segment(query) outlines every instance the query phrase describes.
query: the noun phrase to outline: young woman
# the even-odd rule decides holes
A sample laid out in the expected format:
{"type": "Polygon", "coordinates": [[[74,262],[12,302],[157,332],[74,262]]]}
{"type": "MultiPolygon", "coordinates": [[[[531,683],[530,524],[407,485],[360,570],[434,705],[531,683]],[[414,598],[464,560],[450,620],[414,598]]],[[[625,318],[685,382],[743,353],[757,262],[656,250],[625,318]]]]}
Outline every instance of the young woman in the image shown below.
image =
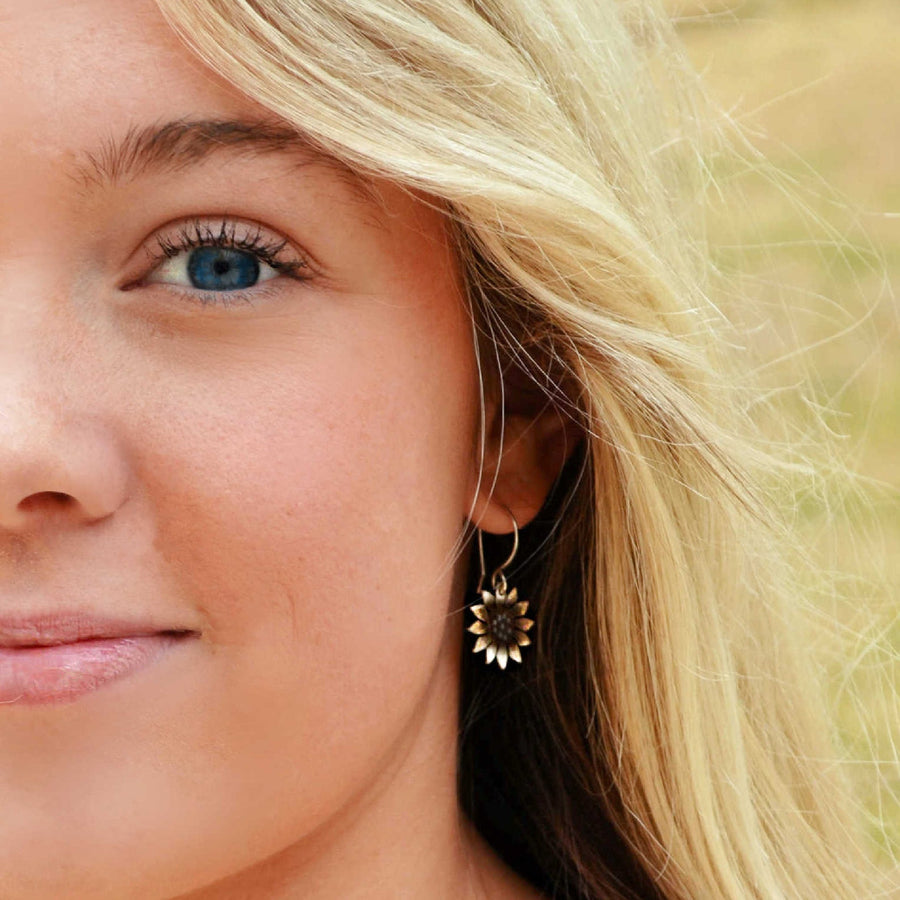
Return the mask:
{"type": "Polygon", "coordinates": [[[802,645],[795,605],[735,399],[719,373],[716,312],[684,228],[691,210],[679,200],[700,165],[679,61],[663,19],[642,3],[594,0],[163,0],[0,1],[0,340],[0,798],[0,895],[6,900],[458,898],[853,898],[870,889],[802,645]]]}

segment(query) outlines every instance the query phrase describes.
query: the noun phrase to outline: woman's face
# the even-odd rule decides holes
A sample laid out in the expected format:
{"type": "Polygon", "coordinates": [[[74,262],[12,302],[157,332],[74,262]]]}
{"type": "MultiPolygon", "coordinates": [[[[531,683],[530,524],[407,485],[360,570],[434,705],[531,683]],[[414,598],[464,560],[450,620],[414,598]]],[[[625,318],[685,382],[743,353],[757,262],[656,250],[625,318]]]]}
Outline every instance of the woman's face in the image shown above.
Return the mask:
{"type": "MultiPolygon", "coordinates": [[[[0,0],[0,343],[0,644],[9,643],[18,619],[80,613],[125,622],[119,632],[189,631],[141,668],[87,692],[66,693],[81,675],[22,677],[23,695],[0,697],[0,893],[4,897],[165,897],[197,890],[289,847],[365,818],[368,800],[390,782],[392,792],[432,790],[435,808],[453,801],[457,616],[459,567],[452,554],[472,502],[476,479],[477,385],[471,333],[441,217],[395,186],[367,183],[296,144],[181,48],[149,1],[0,0]]],[[[18,665],[7,647],[0,668],[18,665]]]]}

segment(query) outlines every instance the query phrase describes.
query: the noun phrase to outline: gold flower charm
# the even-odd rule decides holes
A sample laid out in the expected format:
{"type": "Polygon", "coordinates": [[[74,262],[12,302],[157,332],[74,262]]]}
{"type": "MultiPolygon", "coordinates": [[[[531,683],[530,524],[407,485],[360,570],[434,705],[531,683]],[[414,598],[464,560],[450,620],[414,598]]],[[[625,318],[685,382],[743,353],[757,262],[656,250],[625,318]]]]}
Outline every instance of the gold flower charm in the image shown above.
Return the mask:
{"type": "Polygon", "coordinates": [[[526,633],[534,624],[533,620],[523,617],[528,608],[528,602],[518,600],[516,587],[506,594],[503,584],[495,586],[495,593],[485,590],[480,591],[484,603],[470,607],[477,620],[467,630],[478,636],[472,652],[486,651],[486,663],[490,664],[495,658],[501,669],[505,669],[509,658],[522,663],[520,647],[529,645],[531,641],[526,633]]]}

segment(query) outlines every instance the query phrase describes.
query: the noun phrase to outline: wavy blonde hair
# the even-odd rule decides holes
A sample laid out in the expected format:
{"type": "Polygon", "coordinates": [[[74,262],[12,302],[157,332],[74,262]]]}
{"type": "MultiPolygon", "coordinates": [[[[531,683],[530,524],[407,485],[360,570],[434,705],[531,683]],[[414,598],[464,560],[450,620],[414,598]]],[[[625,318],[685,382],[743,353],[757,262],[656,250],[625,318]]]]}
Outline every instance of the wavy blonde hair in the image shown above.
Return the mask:
{"type": "Polygon", "coordinates": [[[540,558],[523,575],[542,622],[537,651],[516,679],[501,683],[465,668],[460,795],[467,812],[503,855],[550,895],[570,898],[861,898],[873,890],[837,767],[814,673],[804,660],[799,606],[764,494],[741,400],[727,385],[716,333],[720,314],[708,295],[703,256],[685,226],[697,213],[691,199],[704,177],[695,86],[659,9],[640,0],[157,0],[166,17],[191,48],[226,79],[348,166],[428,194],[452,222],[483,356],[530,378],[544,398],[577,422],[585,436],[535,546],[540,558]],[[524,782],[532,799],[517,796],[524,782]]]}

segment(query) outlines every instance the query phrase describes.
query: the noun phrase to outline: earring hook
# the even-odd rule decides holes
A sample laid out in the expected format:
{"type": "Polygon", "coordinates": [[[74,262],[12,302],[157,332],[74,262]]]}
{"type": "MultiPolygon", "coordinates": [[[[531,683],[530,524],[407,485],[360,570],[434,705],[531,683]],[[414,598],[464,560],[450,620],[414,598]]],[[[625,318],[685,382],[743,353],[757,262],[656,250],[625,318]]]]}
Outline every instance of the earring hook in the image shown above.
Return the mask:
{"type": "MultiPolygon", "coordinates": [[[[507,559],[495,569],[491,577],[491,585],[496,595],[499,589],[500,594],[505,594],[507,583],[503,570],[512,563],[519,549],[519,530],[516,518],[508,507],[504,507],[512,520],[513,528],[513,543],[511,551],[507,559]]],[[[480,564],[480,576],[476,592],[481,594],[486,576],[486,569],[482,535],[483,531],[479,527],[477,535],[480,564]]]]}

